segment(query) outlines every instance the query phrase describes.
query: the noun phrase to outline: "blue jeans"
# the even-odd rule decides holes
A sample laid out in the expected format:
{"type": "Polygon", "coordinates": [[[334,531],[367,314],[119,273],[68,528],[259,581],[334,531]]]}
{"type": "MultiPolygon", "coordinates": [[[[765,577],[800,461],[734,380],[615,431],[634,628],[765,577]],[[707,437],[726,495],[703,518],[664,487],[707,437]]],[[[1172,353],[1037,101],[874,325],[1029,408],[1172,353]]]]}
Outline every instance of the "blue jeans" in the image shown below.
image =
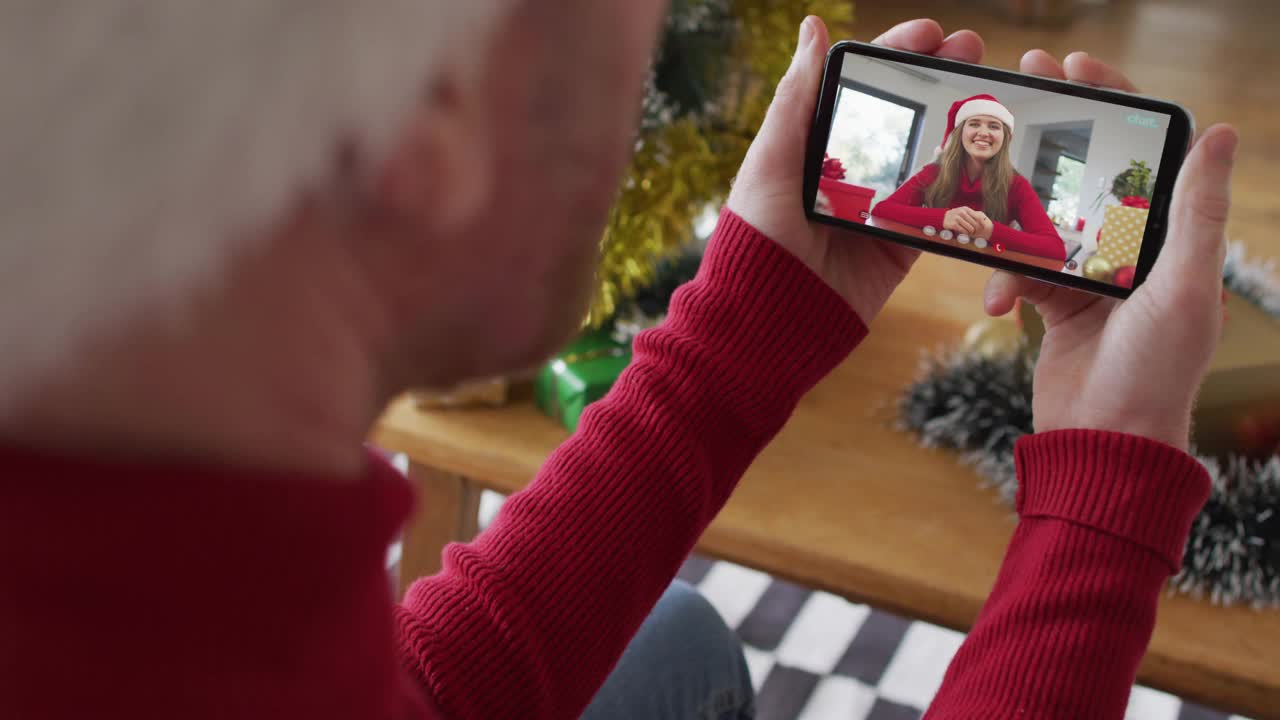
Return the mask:
{"type": "Polygon", "coordinates": [[[677,579],[663,595],[630,644],[614,670],[582,716],[584,720],[747,720],[754,717],[754,692],[740,642],[709,602],[687,583],[677,579]]]}

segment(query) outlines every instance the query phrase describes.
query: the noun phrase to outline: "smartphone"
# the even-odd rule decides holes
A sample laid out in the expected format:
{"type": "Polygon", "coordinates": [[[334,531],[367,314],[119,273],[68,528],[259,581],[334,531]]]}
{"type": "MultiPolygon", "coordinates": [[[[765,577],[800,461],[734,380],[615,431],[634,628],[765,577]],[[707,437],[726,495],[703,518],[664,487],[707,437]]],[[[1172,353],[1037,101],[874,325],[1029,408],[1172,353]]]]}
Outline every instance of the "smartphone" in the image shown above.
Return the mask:
{"type": "Polygon", "coordinates": [[[803,194],[806,214],[812,220],[863,232],[920,249],[1123,299],[1143,282],[1158,257],[1167,229],[1170,196],[1194,133],[1193,117],[1174,102],[849,41],[837,43],[829,52],[807,150],[803,194]]]}

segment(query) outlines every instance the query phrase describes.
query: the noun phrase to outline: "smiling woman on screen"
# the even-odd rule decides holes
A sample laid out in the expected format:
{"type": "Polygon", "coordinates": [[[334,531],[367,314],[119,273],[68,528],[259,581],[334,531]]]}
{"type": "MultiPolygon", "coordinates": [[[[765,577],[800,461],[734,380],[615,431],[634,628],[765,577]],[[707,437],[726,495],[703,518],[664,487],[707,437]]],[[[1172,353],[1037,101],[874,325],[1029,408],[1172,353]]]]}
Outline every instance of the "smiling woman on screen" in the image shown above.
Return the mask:
{"type": "Polygon", "coordinates": [[[1010,151],[1015,123],[1013,114],[993,96],[982,94],[954,102],[949,112],[947,127],[937,161],[926,166],[871,211],[873,216],[920,227],[935,226],[998,243],[1011,250],[1065,261],[1065,246],[1028,181],[1013,168],[1010,151]]]}

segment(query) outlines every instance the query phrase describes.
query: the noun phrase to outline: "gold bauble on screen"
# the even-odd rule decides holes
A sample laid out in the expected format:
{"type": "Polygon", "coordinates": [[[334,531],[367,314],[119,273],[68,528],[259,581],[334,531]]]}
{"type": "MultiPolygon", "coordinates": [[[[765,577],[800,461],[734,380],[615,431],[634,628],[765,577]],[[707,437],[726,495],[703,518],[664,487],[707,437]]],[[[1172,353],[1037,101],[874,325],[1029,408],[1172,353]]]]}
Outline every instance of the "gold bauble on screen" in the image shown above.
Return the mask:
{"type": "Polygon", "coordinates": [[[1084,276],[1090,279],[1102,282],[1110,282],[1114,274],[1115,268],[1112,262],[1106,258],[1099,255],[1094,255],[1085,262],[1083,268],[1083,272],[1084,276]]]}

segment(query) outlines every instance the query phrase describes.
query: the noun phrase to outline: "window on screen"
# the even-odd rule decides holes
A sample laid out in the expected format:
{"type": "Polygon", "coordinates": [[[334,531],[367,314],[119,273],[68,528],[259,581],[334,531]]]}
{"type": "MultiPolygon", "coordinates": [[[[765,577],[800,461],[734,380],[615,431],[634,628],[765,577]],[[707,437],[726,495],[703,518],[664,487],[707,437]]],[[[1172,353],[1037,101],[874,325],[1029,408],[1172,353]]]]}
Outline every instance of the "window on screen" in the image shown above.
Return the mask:
{"type": "Polygon", "coordinates": [[[907,179],[914,160],[916,142],[924,113],[924,105],[846,79],[841,84],[834,111],[835,115],[827,154],[842,161],[846,172],[843,182],[875,190],[875,202],[890,194],[907,179]]]}
{"type": "Polygon", "coordinates": [[[1058,157],[1056,176],[1052,188],[1052,197],[1047,208],[1050,218],[1060,226],[1072,226],[1079,213],[1079,202],[1085,165],[1083,161],[1064,154],[1058,157]]]}

